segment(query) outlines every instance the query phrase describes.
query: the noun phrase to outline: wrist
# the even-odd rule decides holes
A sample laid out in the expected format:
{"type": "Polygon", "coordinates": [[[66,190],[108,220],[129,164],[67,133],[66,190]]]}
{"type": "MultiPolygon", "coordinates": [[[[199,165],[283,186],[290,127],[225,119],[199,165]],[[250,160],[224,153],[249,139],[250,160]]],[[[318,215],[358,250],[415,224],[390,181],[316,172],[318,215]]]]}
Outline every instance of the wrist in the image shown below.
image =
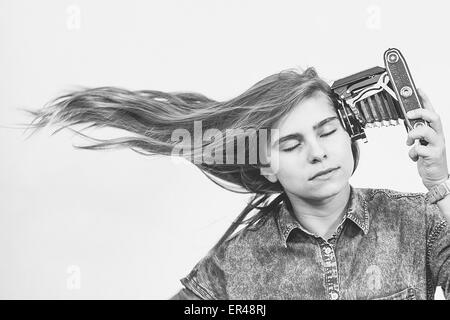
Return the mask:
{"type": "Polygon", "coordinates": [[[449,176],[447,179],[431,187],[428,192],[427,192],[425,197],[425,201],[430,204],[434,204],[440,201],[445,198],[448,198],[450,194],[450,181],[449,176]]]}
{"type": "Polygon", "coordinates": [[[441,185],[443,183],[444,183],[450,179],[450,174],[447,174],[447,177],[443,178],[444,179],[434,181],[425,185],[425,187],[429,190],[430,190],[435,187],[441,185]]]}

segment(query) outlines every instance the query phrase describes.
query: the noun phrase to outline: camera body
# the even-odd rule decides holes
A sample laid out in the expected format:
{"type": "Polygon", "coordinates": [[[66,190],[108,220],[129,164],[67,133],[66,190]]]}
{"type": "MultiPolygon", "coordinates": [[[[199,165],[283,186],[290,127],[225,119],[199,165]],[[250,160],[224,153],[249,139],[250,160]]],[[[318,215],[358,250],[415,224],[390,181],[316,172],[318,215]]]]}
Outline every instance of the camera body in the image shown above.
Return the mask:
{"type": "MultiPolygon", "coordinates": [[[[400,124],[402,119],[407,131],[422,125],[429,125],[426,121],[419,119],[410,120],[406,116],[407,112],[414,109],[423,108],[420,98],[405,59],[399,50],[395,48],[390,48],[384,52],[384,68],[377,66],[337,80],[331,85],[335,105],[341,121],[353,141],[360,139],[367,143],[365,128],[389,126],[400,124]]],[[[427,142],[421,141],[422,145],[427,142]]]]}

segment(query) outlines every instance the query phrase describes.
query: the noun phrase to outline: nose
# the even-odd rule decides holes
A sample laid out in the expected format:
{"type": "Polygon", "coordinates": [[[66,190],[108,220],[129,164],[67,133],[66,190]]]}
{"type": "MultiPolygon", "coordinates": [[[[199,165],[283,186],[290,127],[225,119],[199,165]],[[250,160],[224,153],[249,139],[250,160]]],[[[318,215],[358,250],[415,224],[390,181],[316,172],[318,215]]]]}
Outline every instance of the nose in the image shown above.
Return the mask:
{"type": "Polygon", "coordinates": [[[308,155],[308,160],[312,163],[323,161],[327,156],[327,152],[326,151],[322,145],[318,140],[319,139],[314,139],[310,142],[309,146],[308,155]]]}

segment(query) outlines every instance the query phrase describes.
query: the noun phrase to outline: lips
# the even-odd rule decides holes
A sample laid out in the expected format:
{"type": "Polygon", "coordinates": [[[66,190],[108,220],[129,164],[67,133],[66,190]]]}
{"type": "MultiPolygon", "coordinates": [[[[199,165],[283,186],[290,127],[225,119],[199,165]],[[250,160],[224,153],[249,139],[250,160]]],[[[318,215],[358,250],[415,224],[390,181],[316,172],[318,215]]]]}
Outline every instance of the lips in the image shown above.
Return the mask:
{"type": "Polygon", "coordinates": [[[317,173],[311,178],[308,180],[312,180],[322,175],[326,174],[335,170],[339,168],[340,167],[335,167],[337,168],[331,168],[321,171],[317,173]]]}

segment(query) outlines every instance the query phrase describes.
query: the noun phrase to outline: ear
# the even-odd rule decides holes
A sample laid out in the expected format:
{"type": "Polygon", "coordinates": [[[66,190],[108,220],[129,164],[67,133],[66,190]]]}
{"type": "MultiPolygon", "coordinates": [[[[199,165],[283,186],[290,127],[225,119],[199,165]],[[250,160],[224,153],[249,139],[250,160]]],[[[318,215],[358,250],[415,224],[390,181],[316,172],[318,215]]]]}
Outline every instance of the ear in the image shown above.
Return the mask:
{"type": "Polygon", "coordinates": [[[260,168],[260,174],[262,175],[268,180],[273,183],[277,182],[277,177],[273,171],[271,167],[264,167],[260,168]]]}

